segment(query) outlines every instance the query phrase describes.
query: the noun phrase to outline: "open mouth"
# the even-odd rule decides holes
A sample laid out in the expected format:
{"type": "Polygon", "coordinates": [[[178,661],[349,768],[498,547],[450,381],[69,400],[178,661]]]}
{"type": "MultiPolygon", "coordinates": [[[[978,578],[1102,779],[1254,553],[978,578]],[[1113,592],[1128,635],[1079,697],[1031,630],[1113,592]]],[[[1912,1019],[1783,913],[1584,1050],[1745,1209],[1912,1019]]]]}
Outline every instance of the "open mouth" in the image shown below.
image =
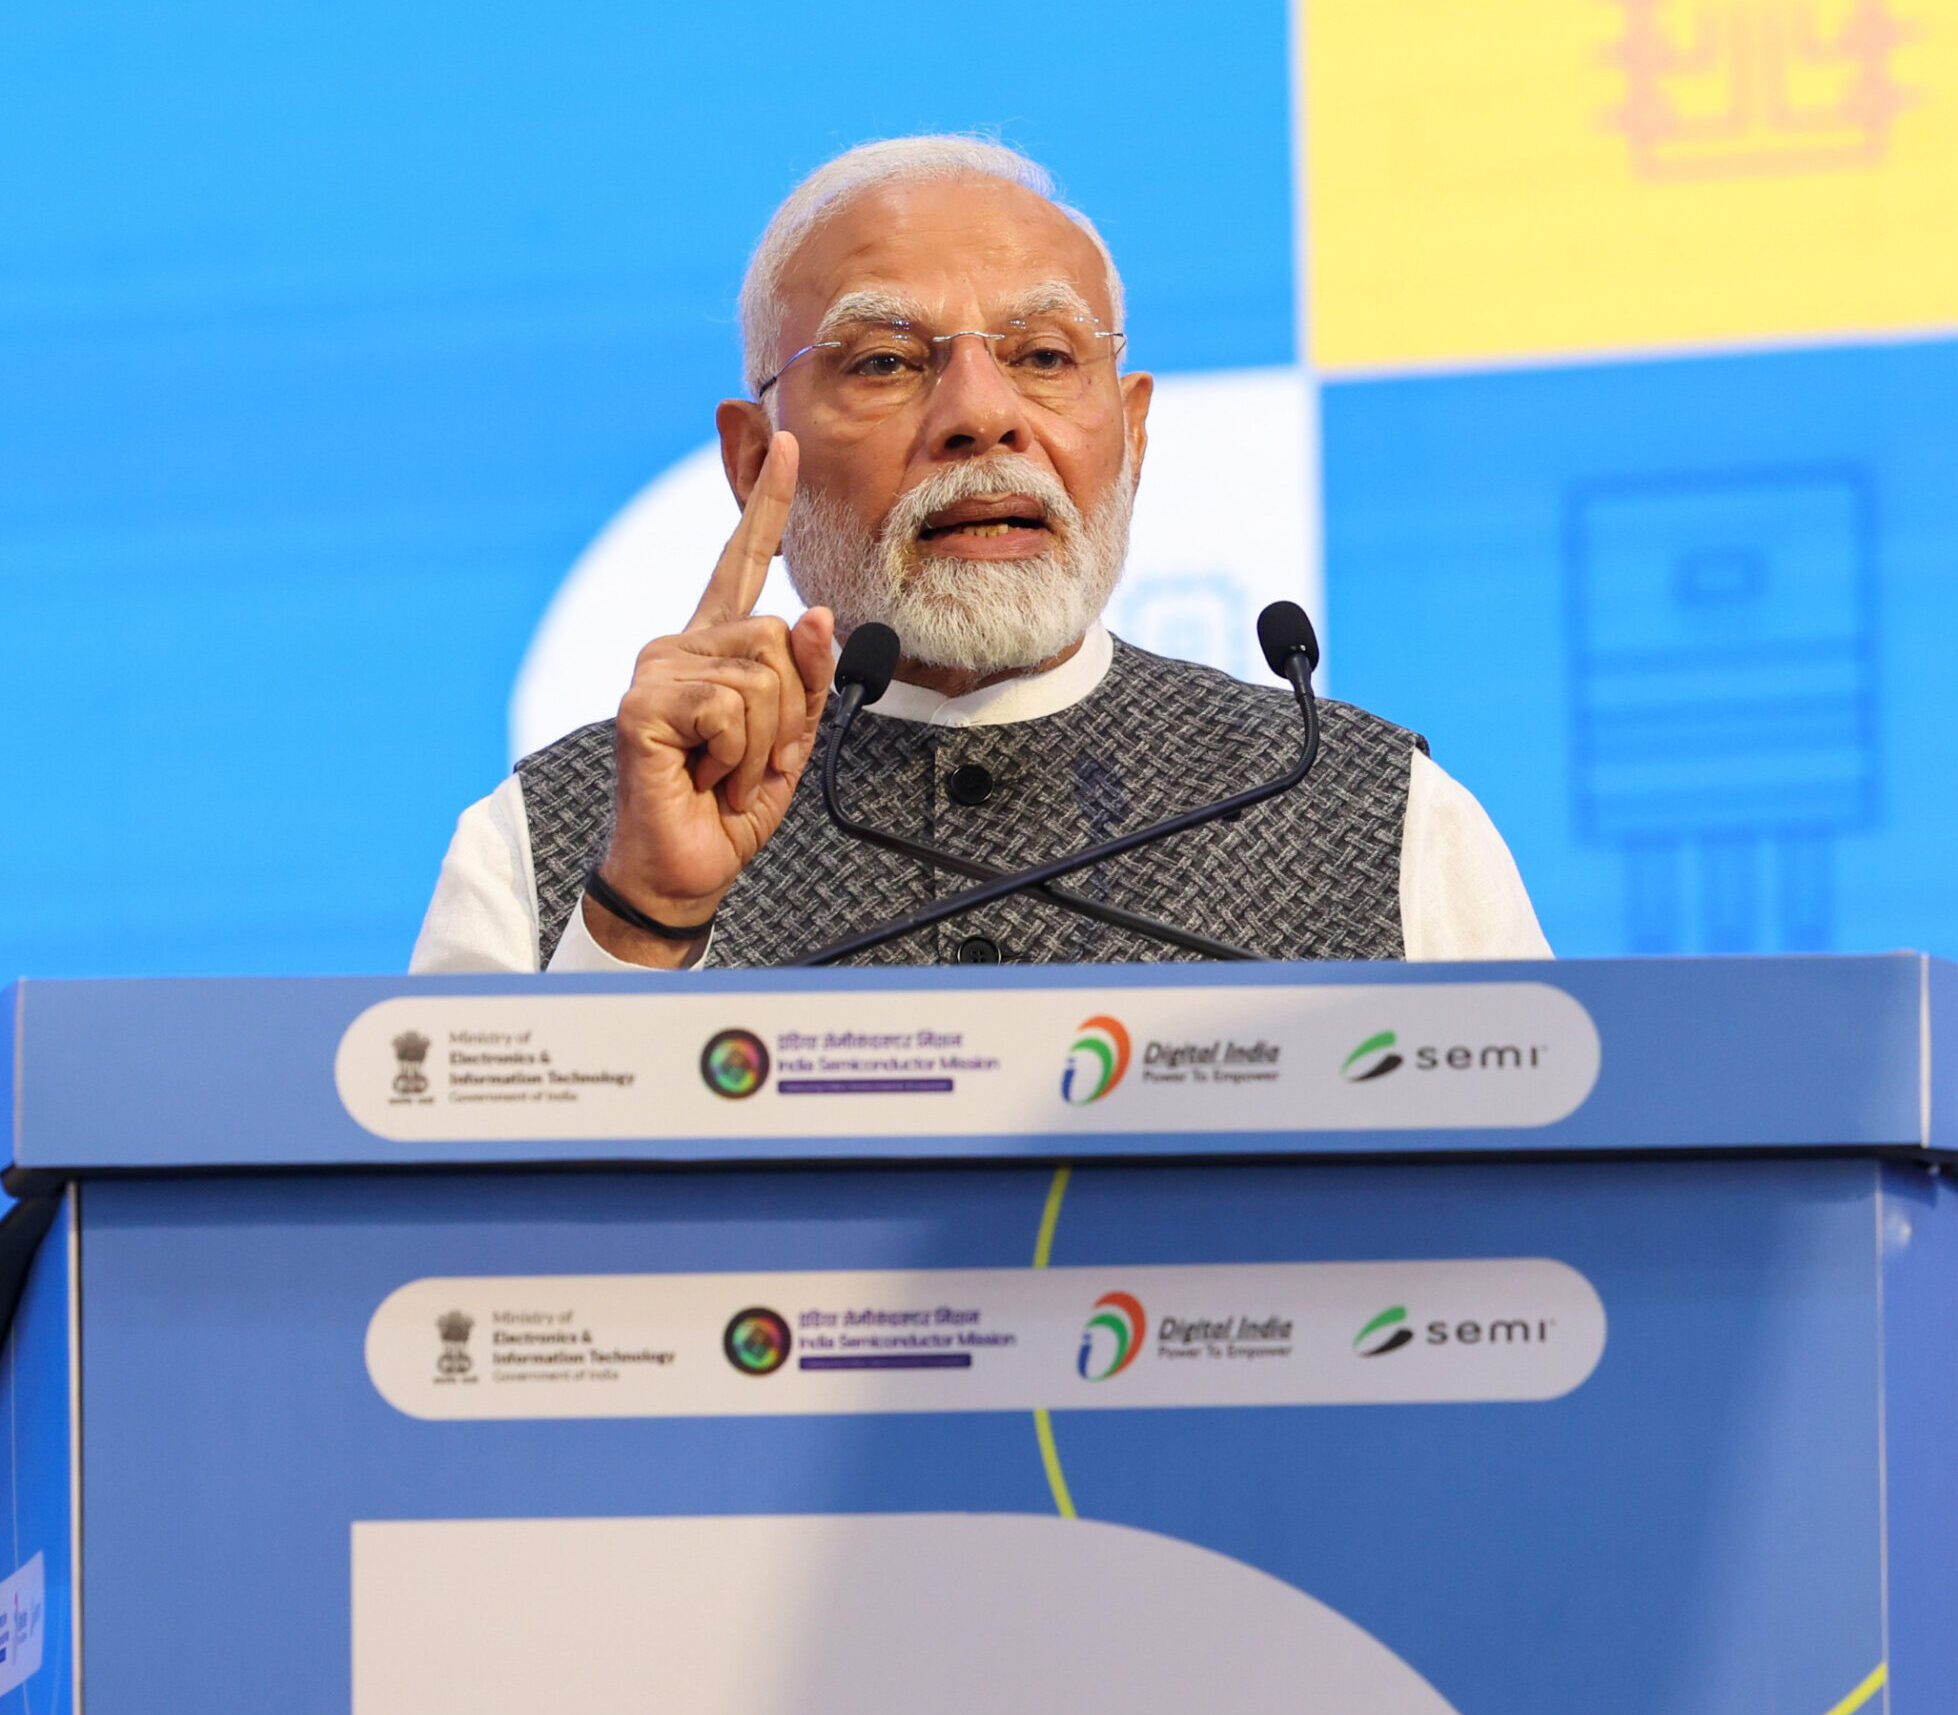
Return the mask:
{"type": "Polygon", "coordinates": [[[1045,523],[1037,519],[1014,517],[1001,520],[926,528],[922,533],[924,540],[935,540],[945,536],[956,534],[981,538],[1002,536],[1014,530],[1046,529],[1045,523]]]}
{"type": "Polygon", "coordinates": [[[1044,508],[1026,496],[1010,495],[963,501],[930,514],[920,532],[922,540],[933,541],[956,535],[981,539],[1001,537],[1017,531],[1045,531],[1049,529],[1044,508]]]}

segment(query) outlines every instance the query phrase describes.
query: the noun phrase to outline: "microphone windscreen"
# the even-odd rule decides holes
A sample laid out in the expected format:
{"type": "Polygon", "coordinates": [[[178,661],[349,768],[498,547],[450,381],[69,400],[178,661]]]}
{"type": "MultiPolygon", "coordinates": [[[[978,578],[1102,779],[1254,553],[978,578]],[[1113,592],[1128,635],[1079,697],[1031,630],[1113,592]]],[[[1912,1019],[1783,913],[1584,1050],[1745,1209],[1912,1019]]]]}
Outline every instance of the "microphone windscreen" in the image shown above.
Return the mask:
{"type": "Polygon", "coordinates": [[[859,684],[865,688],[860,706],[872,705],[884,695],[894,674],[900,656],[900,641],[892,627],[876,622],[869,622],[859,626],[852,632],[839,657],[835,677],[838,685],[859,684]]]}
{"type": "Polygon", "coordinates": [[[1304,652],[1310,670],[1317,670],[1320,652],[1312,625],[1304,610],[1295,602],[1279,601],[1265,607],[1258,618],[1257,629],[1261,649],[1273,673],[1284,678],[1286,663],[1294,653],[1304,652]]]}

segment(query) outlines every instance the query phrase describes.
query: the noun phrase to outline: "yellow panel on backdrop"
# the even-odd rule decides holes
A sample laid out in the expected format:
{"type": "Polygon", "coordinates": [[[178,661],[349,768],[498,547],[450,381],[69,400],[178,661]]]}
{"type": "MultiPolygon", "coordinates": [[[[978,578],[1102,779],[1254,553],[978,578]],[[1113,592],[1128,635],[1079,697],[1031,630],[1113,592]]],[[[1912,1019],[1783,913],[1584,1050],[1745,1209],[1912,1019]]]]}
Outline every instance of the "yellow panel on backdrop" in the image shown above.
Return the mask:
{"type": "Polygon", "coordinates": [[[1303,0],[1309,308],[1313,361],[1326,370],[1625,351],[1958,327],[1958,7],[1945,0],[1303,0]]]}

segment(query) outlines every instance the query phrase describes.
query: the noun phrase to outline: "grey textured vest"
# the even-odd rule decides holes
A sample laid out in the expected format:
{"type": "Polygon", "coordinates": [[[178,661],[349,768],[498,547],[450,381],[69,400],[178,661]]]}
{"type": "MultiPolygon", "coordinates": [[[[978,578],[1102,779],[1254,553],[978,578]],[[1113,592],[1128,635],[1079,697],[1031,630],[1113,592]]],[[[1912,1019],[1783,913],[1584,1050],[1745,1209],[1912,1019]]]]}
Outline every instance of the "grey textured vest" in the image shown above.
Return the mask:
{"type": "MultiPolygon", "coordinates": [[[[1019,868],[1108,838],[1280,773],[1295,758],[1302,728],[1289,692],[1252,687],[1214,670],[1154,656],[1117,641],[1110,671],[1093,694],[1054,715],[1002,726],[934,727],[864,714],[852,729],[839,775],[843,803],[862,820],[1003,868],[1019,868]]],[[[1319,762],[1302,787],[1247,811],[1067,878],[1070,889],[1280,959],[1402,957],[1398,872],[1411,751],[1422,739],[1349,705],[1324,702],[1319,762]]],[[[812,764],[777,832],[735,884],[720,910],[710,956],[715,965],[775,965],[971,884],[839,834],[826,819],[812,764]]],[[[610,832],[615,767],[612,722],[575,731],[518,763],[539,905],[540,964],[547,963],[610,832]]],[[[1020,894],[886,945],[857,963],[956,963],[965,944],[983,937],[1008,962],[1120,962],[1195,956],[1020,894]]]]}

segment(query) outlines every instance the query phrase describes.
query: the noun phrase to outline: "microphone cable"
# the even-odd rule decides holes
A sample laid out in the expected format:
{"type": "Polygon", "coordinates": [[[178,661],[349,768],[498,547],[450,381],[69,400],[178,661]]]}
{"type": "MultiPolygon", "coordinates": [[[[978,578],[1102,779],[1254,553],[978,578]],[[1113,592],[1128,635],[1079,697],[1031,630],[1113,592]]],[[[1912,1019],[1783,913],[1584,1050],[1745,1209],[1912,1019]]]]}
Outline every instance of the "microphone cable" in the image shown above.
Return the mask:
{"type": "MultiPolygon", "coordinates": [[[[1291,790],[1304,780],[1317,758],[1321,728],[1310,680],[1320,654],[1309,619],[1295,602],[1272,603],[1259,615],[1257,635],[1268,665],[1291,685],[1303,719],[1304,735],[1298,759],[1284,774],[1257,786],[1074,853],[1014,872],[991,871],[990,878],[903,916],[786,962],[790,968],[829,965],[1018,892],[1042,889],[1063,876],[1230,815],[1291,790]]],[[[835,792],[835,774],[843,734],[860,709],[883,694],[895,669],[900,644],[888,627],[863,627],[851,636],[852,647],[863,630],[884,633],[868,640],[858,660],[849,663],[855,676],[843,689],[839,725],[825,753],[823,772],[825,807],[843,825],[835,792]]],[[[951,854],[867,829],[868,838],[923,861],[965,873],[990,868],[962,858],[944,864],[951,854]]],[[[1092,916],[1113,909],[1057,889],[1055,901],[1092,916]]],[[[1160,936],[1169,927],[1134,918],[1122,927],[1149,924],[1137,932],[1160,936]]],[[[1254,956],[1229,947],[1206,956],[1243,959],[1254,956]]],[[[838,672],[839,684],[852,648],[847,645],[838,672]]],[[[1186,932],[1172,932],[1179,945],[1186,932]]]]}

